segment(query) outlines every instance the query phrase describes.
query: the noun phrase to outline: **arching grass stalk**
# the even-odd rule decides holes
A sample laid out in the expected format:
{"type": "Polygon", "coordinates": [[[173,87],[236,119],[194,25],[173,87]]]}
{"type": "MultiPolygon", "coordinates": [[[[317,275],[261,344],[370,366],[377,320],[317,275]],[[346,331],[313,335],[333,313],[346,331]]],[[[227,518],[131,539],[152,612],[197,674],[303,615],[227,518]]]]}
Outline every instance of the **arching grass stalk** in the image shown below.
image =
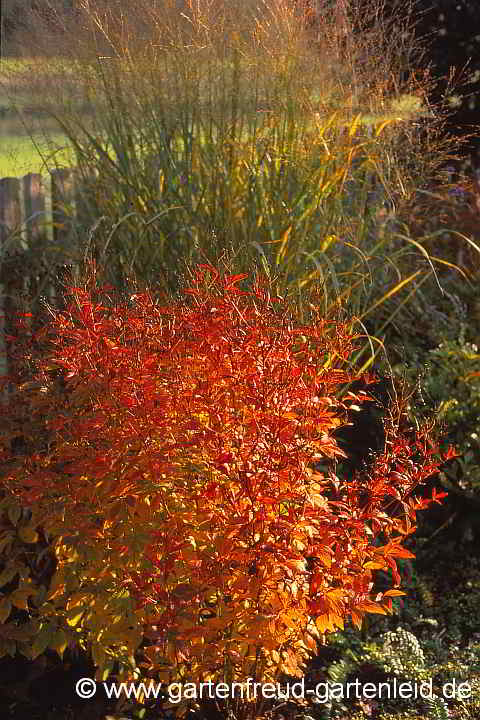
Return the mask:
{"type": "Polygon", "coordinates": [[[64,15],[54,29],[37,18],[30,29],[29,53],[48,57],[48,48],[55,46],[63,61],[44,60],[41,87],[43,107],[57,120],[74,152],[90,215],[87,227],[77,228],[85,259],[96,257],[107,280],[127,289],[131,281],[175,293],[185,264],[228,256],[232,272],[250,272],[259,261],[269,272],[277,292],[300,301],[313,284],[322,284],[326,309],[342,302],[350,314],[365,319],[369,333],[385,328],[411,289],[434,271],[425,240],[400,231],[400,210],[415,190],[421,167],[424,178],[433,177],[449,150],[435,139],[436,116],[421,102],[427,87],[407,78],[404,38],[396,51],[387,21],[374,19],[374,5],[356,13],[356,31],[341,39],[334,31],[328,3],[318,8],[317,29],[313,33],[299,9],[285,0],[236,4],[153,3],[140,0],[122,4],[122,23],[118,23],[116,4],[81,2],[75,22],[64,15]],[[91,106],[95,113],[82,117],[78,112],[78,103],[91,106]],[[426,135],[419,130],[427,124],[433,129],[426,135]]]}

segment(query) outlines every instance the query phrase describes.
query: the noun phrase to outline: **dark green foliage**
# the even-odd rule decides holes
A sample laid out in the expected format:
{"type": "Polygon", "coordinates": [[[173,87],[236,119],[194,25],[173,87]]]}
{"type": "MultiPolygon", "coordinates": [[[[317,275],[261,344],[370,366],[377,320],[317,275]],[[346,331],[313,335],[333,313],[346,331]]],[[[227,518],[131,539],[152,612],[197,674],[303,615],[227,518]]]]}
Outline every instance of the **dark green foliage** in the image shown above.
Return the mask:
{"type": "MultiPolygon", "coordinates": [[[[450,444],[457,448],[459,456],[446,464],[438,480],[449,495],[441,510],[437,510],[438,525],[446,524],[450,527],[449,534],[459,542],[476,543],[480,538],[480,355],[476,345],[466,341],[465,326],[460,332],[458,338],[446,340],[424,355],[424,365],[418,377],[418,389],[424,404],[412,405],[411,412],[415,419],[420,420],[433,413],[437,420],[445,448],[450,444]]],[[[420,371],[417,365],[410,369],[411,376],[420,371]]]]}

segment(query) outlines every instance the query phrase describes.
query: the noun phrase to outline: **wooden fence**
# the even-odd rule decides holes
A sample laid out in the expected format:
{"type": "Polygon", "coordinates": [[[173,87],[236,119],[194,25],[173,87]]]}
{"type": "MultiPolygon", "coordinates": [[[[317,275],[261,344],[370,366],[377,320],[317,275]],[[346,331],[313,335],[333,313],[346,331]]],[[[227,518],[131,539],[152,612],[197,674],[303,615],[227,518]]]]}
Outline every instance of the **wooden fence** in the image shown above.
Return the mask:
{"type": "Polygon", "coordinates": [[[84,196],[85,180],[73,169],[62,168],[51,171],[47,178],[39,174],[30,173],[21,178],[6,177],[0,180],[0,239],[3,249],[9,238],[15,235],[20,238],[22,244],[26,243],[30,246],[38,241],[41,237],[46,236],[55,243],[61,246],[71,241],[73,226],[77,223],[82,224],[87,218],[88,214],[84,196]]]}
{"type": "Polygon", "coordinates": [[[22,298],[42,297],[55,305],[61,299],[61,268],[79,253],[79,233],[90,225],[85,181],[75,169],[55,169],[47,176],[31,173],[21,178],[6,177],[0,180],[0,375],[6,373],[8,365],[5,336],[11,329],[12,315],[22,309],[22,298]]]}

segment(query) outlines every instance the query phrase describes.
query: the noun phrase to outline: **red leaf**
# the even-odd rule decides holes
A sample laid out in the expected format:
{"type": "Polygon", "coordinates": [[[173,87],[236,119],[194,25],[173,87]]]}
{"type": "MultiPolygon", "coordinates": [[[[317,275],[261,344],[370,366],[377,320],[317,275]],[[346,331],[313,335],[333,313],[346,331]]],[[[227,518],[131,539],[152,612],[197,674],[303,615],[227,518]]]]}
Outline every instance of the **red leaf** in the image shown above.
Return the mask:
{"type": "MultiPolygon", "coordinates": [[[[337,630],[349,614],[359,627],[365,612],[386,612],[401,590],[389,590],[372,603],[373,570],[392,568],[394,584],[401,583],[394,557],[413,557],[398,540],[413,530],[416,510],[441,500],[446,493],[434,493],[430,500],[416,501],[412,491],[439,467],[440,457],[425,435],[411,436],[388,424],[386,449],[367,476],[361,472],[345,483],[333,475],[335,462],[343,455],[333,435],[348,408],[369,398],[365,391],[340,400],[342,388],[359,377],[348,370],[356,345],[347,325],[323,317],[323,300],[310,306],[313,318],[306,326],[297,321],[282,297],[270,298],[268,280],[257,279],[255,295],[236,289],[246,274],[226,274],[208,263],[193,268],[190,298],[156,300],[146,291],[125,305],[102,301],[95,273],[39,338],[53,344],[30,379],[11,369],[11,381],[19,387],[11,402],[5,402],[8,438],[0,444],[0,453],[11,497],[38,507],[38,518],[62,538],[74,538],[79,558],[68,550],[60,555],[52,593],[62,593],[70,573],[85,575],[100,596],[92,607],[88,594],[74,593],[72,612],[92,611],[92,622],[82,626],[86,641],[98,642],[93,630],[112,611],[111,598],[127,591],[137,607],[135,632],[125,634],[126,616],[106,635],[99,656],[141,636],[155,639],[156,648],[144,648],[151,670],[174,675],[180,660],[197,680],[222,667],[230,649],[239,654],[231,666],[245,673],[262,647],[280,669],[301,670],[302,627],[318,634],[337,630]],[[12,457],[9,441],[21,434],[32,446],[31,454],[12,457]],[[71,379],[58,389],[49,372],[58,368],[71,379]],[[388,496],[396,497],[395,517],[389,517],[388,496]],[[312,464],[325,461],[329,468],[312,474],[312,464]],[[366,490],[372,499],[366,511],[361,502],[366,490]]],[[[12,346],[23,359],[35,357],[26,332],[12,346]]]]}
{"type": "Polygon", "coordinates": [[[228,289],[232,288],[235,284],[244,279],[248,277],[248,274],[239,274],[235,275],[226,275],[224,279],[225,288],[228,289]]]}
{"type": "Polygon", "coordinates": [[[448,496],[448,493],[444,492],[439,492],[438,494],[436,488],[433,488],[432,492],[432,496],[431,500],[435,503],[441,504],[441,501],[443,498],[448,496]]]}
{"type": "Polygon", "coordinates": [[[445,461],[455,458],[460,456],[460,455],[454,446],[449,446],[444,456],[445,461]]]}

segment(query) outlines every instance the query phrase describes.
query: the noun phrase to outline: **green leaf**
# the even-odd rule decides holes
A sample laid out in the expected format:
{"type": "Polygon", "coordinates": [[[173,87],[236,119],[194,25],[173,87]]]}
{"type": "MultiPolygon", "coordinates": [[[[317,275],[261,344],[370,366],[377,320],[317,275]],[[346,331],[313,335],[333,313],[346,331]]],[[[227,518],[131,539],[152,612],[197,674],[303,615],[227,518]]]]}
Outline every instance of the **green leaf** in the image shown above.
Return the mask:
{"type": "Polygon", "coordinates": [[[20,518],[22,511],[20,507],[16,504],[11,504],[8,509],[8,517],[12,525],[16,526],[20,518]]]}
{"type": "Polygon", "coordinates": [[[53,639],[57,629],[56,626],[51,623],[46,623],[41,627],[30,648],[30,657],[33,661],[44,652],[50,645],[53,639]]]}

